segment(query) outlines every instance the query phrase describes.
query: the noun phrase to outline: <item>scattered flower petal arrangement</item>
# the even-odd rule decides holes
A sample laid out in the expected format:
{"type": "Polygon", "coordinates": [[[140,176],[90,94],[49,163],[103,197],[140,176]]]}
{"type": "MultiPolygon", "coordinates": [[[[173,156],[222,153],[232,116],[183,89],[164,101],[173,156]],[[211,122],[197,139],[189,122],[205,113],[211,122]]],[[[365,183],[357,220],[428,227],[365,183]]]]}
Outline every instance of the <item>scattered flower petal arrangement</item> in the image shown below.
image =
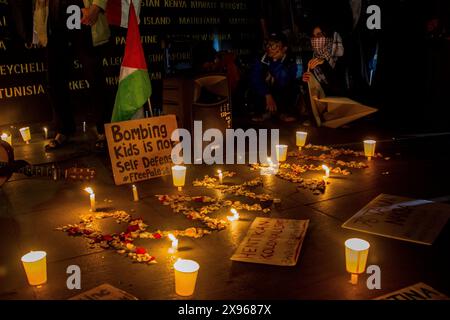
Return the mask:
{"type": "MultiPolygon", "coordinates": [[[[366,162],[346,161],[337,158],[344,156],[365,157],[364,151],[356,151],[349,149],[335,149],[331,147],[325,146],[309,144],[303,147],[303,150],[319,151],[323,153],[319,155],[310,155],[298,151],[288,152],[288,157],[292,158],[294,157],[299,160],[308,161],[319,161],[323,163],[319,165],[309,164],[283,163],[279,164],[279,169],[276,176],[288,181],[298,184],[297,188],[307,189],[311,190],[316,196],[325,192],[327,185],[331,183],[322,179],[310,179],[301,177],[301,174],[310,171],[323,171],[322,164],[326,164],[330,167],[330,172],[334,174],[340,174],[346,176],[351,174],[350,170],[344,168],[364,169],[369,167],[366,162]]],[[[268,164],[252,164],[250,170],[260,170],[269,166],[268,164]]],[[[383,158],[382,154],[378,153],[372,158],[383,158]]],[[[389,160],[389,158],[384,159],[389,160]]]]}
{"type": "MultiPolygon", "coordinates": [[[[251,180],[239,185],[228,185],[220,184],[217,178],[205,176],[204,179],[195,181],[193,185],[220,190],[222,193],[245,197],[256,200],[260,203],[248,204],[237,201],[227,200],[204,196],[168,195],[155,195],[163,205],[170,206],[174,213],[180,213],[190,220],[198,220],[208,228],[200,228],[192,227],[184,230],[156,231],[148,232],[148,225],[140,218],[132,218],[130,214],[124,211],[106,212],[95,212],[82,216],[80,222],[56,228],[56,230],[65,232],[70,236],[81,236],[88,239],[91,248],[114,249],[117,253],[128,256],[136,262],[149,264],[156,263],[156,258],[143,247],[138,247],[133,243],[137,239],[155,239],[168,238],[169,233],[179,237],[201,238],[215,230],[223,230],[230,222],[224,219],[212,218],[207,215],[224,207],[232,207],[237,210],[270,212],[270,208],[274,200],[269,194],[256,194],[248,189],[262,185],[262,178],[251,180]],[[127,224],[126,230],[120,233],[104,234],[94,226],[96,220],[109,219],[114,219],[119,224],[127,224]],[[198,209],[188,203],[203,204],[198,209]]],[[[224,172],[222,177],[231,177],[236,174],[232,172],[224,172]]]]}

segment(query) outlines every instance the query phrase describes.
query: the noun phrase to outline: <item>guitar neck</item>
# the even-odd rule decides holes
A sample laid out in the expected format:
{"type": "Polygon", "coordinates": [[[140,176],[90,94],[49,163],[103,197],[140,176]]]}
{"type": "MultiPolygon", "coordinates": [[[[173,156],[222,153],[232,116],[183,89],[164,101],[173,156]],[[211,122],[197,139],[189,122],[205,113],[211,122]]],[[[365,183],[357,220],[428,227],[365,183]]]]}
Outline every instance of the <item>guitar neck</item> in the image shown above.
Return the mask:
{"type": "Polygon", "coordinates": [[[54,167],[44,166],[33,166],[29,165],[19,169],[17,172],[29,176],[50,177],[51,177],[55,180],[65,179],[65,170],[59,169],[54,167]]]}

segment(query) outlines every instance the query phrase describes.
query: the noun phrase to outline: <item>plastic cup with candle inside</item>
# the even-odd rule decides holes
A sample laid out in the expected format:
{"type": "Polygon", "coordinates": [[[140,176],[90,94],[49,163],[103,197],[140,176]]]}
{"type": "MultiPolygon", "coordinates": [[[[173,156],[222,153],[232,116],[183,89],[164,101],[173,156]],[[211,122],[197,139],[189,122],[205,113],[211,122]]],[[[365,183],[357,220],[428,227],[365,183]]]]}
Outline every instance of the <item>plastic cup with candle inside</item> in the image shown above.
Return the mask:
{"type": "Polygon", "coordinates": [[[175,290],[177,295],[184,296],[190,296],[194,294],[198,272],[200,267],[198,263],[192,260],[179,259],[174,263],[175,277],[175,290]]]}
{"type": "Polygon", "coordinates": [[[12,136],[9,134],[4,133],[1,135],[1,139],[6,142],[10,145],[12,145],[12,136]]]}
{"type": "Polygon", "coordinates": [[[307,136],[307,132],[296,131],[296,144],[299,149],[300,152],[301,150],[301,148],[305,145],[307,136]]]}
{"type": "Polygon", "coordinates": [[[35,286],[41,285],[47,282],[47,272],[46,251],[32,251],[22,256],[21,260],[27,277],[27,278],[30,285],[35,286]]]}
{"type": "Polygon", "coordinates": [[[365,272],[367,259],[370,245],[367,241],[360,239],[356,238],[352,238],[345,241],[346,270],[351,274],[351,278],[350,283],[356,285],[358,281],[358,275],[365,272]]]}
{"type": "Polygon", "coordinates": [[[277,160],[278,162],[282,162],[286,161],[287,157],[287,153],[288,147],[287,145],[276,145],[276,154],[277,160]]]}
{"type": "Polygon", "coordinates": [[[175,187],[178,187],[178,190],[181,191],[183,186],[185,185],[186,171],[186,167],[184,166],[177,165],[172,167],[172,171],[173,183],[175,187]]]}
{"type": "Polygon", "coordinates": [[[96,207],[95,194],[92,188],[90,187],[83,189],[90,194],[90,207],[92,212],[94,212],[96,211],[96,207]]]}
{"type": "Polygon", "coordinates": [[[31,135],[30,128],[28,127],[24,127],[19,130],[21,134],[23,140],[24,140],[28,145],[31,139],[31,135]]]}
{"type": "Polygon", "coordinates": [[[365,156],[368,158],[369,162],[371,159],[375,154],[376,141],[374,140],[365,140],[364,143],[364,150],[365,156]]]}

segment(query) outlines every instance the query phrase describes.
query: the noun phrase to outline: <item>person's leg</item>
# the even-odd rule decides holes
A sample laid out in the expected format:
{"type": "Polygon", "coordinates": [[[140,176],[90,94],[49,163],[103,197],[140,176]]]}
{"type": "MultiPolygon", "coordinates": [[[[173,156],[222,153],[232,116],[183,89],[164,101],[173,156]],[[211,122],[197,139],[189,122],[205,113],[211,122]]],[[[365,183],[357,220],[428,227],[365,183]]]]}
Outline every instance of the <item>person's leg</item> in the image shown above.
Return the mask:
{"type": "Polygon", "coordinates": [[[78,56],[83,67],[83,72],[84,78],[89,82],[89,93],[91,104],[94,110],[94,115],[96,123],[97,132],[100,140],[104,140],[104,124],[110,120],[112,109],[108,106],[107,99],[107,91],[104,72],[102,62],[107,46],[105,45],[94,47],[92,44],[91,28],[83,27],[75,36],[73,40],[73,46],[77,56],[78,56]]]}
{"type": "Polygon", "coordinates": [[[69,91],[67,81],[70,68],[70,52],[65,32],[61,30],[57,32],[53,32],[49,37],[47,56],[48,60],[48,78],[49,92],[51,101],[55,116],[56,132],[67,137],[74,134],[76,130],[71,103],[69,97],[69,91]]]}
{"type": "Polygon", "coordinates": [[[296,107],[298,95],[298,91],[294,84],[290,84],[289,86],[278,88],[274,92],[273,96],[277,104],[277,113],[280,117],[280,119],[286,122],[290,122],[295,121],[298,114],[296,107]]]}

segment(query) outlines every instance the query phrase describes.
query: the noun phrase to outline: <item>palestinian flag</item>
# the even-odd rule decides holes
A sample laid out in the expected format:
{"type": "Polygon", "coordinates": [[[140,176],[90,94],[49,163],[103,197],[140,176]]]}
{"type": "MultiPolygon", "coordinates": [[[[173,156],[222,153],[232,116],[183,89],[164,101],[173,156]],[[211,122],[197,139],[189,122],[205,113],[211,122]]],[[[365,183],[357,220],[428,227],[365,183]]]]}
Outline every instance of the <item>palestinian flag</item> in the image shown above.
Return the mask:
{"type": "MultiPolygon", "coordinates": [[[[130,0],[110,0],[107,2],[106,13],[109,25],[118,26],[126,28],[128,27],[130,0]]],[[[141,0],[132,0],[134,6],[137,18],[139,17],[141,5],[141,0]]]]}
{"type": "Polygon", "coordinates": [[[143,106],[148,100],[151,95],[152,90],[146,62],[141,42],[140,34],[135,11],[132,4],[129,11],[129,24],[126,41],[125,52],[120,71],[119,84],[112,116],[112,122],[116,122],[130,120],[143,106]]]}

